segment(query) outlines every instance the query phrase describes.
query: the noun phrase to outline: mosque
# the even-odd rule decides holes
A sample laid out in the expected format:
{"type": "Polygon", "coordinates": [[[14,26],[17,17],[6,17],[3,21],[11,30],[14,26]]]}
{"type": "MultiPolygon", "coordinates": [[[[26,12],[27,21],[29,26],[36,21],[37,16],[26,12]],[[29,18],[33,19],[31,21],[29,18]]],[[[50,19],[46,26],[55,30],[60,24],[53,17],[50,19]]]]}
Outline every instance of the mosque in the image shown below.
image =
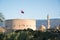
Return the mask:
{"type": "Polygon", "coordinates": [[[45,29],[51,29],[50,28],[50,18],[48,14],[47,16],[47,28],[46,27],[46,26],[42,25],[40,26],[38,30],[42,31],[43,32],[47,30],[45,29]]]}

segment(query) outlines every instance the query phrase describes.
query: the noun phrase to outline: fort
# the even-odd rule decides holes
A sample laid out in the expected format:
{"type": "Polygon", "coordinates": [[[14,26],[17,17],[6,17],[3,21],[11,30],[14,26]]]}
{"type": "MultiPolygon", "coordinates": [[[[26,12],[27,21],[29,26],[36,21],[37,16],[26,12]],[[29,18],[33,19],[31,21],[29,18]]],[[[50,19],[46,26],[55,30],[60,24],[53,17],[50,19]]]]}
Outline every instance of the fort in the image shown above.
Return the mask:
{"type": "Polygon", "coordinates": [[[6,20],[5,23],[5,25],[7,29],[20,30],[31,28],[30,29],[36,30],[36,20],[32,19],[9,19],[11,20],[6,20]]]}

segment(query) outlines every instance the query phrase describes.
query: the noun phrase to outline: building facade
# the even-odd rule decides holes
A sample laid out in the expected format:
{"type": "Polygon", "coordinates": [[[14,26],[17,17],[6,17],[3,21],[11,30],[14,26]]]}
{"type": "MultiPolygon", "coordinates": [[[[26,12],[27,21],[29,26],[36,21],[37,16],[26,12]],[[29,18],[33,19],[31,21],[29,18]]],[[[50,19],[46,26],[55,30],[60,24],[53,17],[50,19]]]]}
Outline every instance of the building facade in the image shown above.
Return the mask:
{"type": "Polygon", "coordinates": [[[46,27],[43,25],[41,25],[38,30],[42,31],[42,32],[46,31],[46,27]]]}
{"type": "Polygon", "coordinates": [[[9,19],[11,20],[6,20],[5,23],[7,29],[20,30],[31,28],[30,29],[36,30],[36,20],[32,19],[9,19]]]}

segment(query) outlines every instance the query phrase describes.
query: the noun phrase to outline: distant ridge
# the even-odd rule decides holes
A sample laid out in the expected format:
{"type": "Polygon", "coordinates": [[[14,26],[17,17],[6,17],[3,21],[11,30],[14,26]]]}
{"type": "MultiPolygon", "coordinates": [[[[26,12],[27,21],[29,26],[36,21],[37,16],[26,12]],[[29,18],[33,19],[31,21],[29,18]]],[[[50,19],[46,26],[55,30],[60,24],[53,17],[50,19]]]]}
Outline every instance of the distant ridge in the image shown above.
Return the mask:
{"type": "MultiPolygon", "coordinates": [[[[58,19],[50,19],[51,28],[55,27],[59,25],[60,25],[60,19],[56,18],[58,19]]],[[[43,25],[47,27],[47,20],[36,20],[36,27],[38,28],[42,25],[43,25]]]]}

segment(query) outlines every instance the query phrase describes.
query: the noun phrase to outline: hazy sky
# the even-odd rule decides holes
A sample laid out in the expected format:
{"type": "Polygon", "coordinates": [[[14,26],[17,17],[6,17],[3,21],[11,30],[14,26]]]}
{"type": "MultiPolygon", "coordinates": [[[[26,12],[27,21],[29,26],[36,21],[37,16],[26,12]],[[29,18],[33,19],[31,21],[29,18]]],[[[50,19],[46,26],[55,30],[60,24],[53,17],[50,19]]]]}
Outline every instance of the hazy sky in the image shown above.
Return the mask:
{"type": "Polygon", "coordinates": [[[4,17],[5,15],[5,19],[14,19],[18,18],[21,19],[19,18],[26,19],[46,19],[47,18],[47,14],[51,15],[50,16],[50,18],[60,18],[60,0],[0,0],[0,12],[3,13],[4,17]],[[24,10],[24,14],[22,14],[21,15],[20,10],[24,10]]]}

